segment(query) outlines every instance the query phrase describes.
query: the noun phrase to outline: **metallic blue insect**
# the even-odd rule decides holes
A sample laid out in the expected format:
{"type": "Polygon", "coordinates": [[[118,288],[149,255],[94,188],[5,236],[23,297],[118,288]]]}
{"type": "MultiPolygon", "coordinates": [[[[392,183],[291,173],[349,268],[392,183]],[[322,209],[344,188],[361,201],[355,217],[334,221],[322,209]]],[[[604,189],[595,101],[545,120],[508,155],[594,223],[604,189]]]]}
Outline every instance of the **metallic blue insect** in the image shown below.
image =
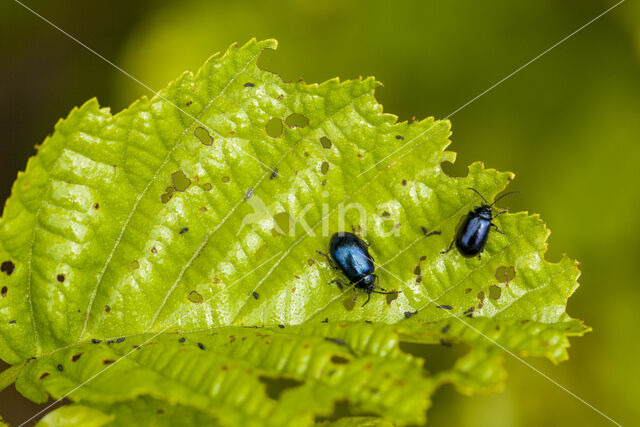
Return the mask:
{"type": "Polygon", "coordinates": [[[469,212],[458,230],[455,238],[451,243],[448,249],[442,252],[444,254],[448,252],[452,249],[454,243],[461,254],[466,257],[473,257],[482,253],[487,241],[491,227],[495,228],[497,232],[503,234],[492,221],[498,216],[508,211],[504,210],[492,217],[493,205],[500,199],[510,194],[519,193],[517,191],[506,193],[501,196],[490,204],[487,201],[478,191],[473,188],[468,188],[476,193],[482,199],[484,203],[479,206],[474,207],[473,211],[469,212]]]}
{"type": "Polygon", "coordinates": [[[390,294],[399,293],[399,291],[388,291],[378,286],[379,278],[374,272],[374,260],[368,252],[368,245],[355,234],[347,232],[338,232],[331,237],[330,244],[330,256],[319,251],[317,252],[326,257],[331,267],[337,270],[341,270],[349,280],[348,284],[336,279],[329,283],[336,283],[341,291],[344,285],[354,285],[355,296],[353,300],[355,302],[358,296],[358,288],[368,294],[368,297],[363,306],[369,302],[371,293],[390,294]],[[381,291],[375,291],[376,287],[381,291]]]}

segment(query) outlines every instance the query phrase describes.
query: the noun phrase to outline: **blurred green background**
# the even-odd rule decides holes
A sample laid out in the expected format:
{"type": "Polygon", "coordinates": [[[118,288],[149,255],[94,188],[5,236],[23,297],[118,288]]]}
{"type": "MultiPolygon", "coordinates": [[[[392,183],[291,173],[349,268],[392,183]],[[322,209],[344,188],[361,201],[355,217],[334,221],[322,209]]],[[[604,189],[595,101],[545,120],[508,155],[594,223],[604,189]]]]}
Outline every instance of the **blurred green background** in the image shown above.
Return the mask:
{"type": "MultiPolygon", "coordinates": [[[[453,124],[452,150],[458,152],[457,164],[445,168],[449,174],[464,175],[468,164],[481,159],[487,166],[517,173],[512,188],[524,193],[509,200],[510,209],[540,213],[552,231],[547,258],[557,260],[564,251],[582,262],[581,286],[569,302],[568,313],[583,318],[595,331],[572,341],[571,359],[557,367],[541,359],[527,361],[618,422],[632,426],[640,417],[640,313],[640,184],[640,3],[628,0],[621,5],[450,118],[453,124]]],[[[24,0],[26,4],[154,89],[160,89],[185,70],[195,70],[212,54],[252,38],[278,38],[280,48],[261,57],[261,67],[281,74],[284,79],[318,82],[337,76],[343,79],[372,75],[385,84],[376,95],[387,111],[405,120],[413,116],[443,118],[608,8],[614,1],[399,1],[264,1],[173,1],[49,2],[24,0]]],[[[0,199],[4,201],[17,174],[59,118],[94,95],[115,113],[148,91],[14,2],[7,0],[0,5],[0,199]]],[[[476,426],[609,425],[603,417],[520,362],[506,356],[510,376],[503,393],[467,398],[446,387],[438,392],[429,413],[430,425],[476,426]]],[[[21,398],[12,387],[0,393],[0,413],[15,426],[35,412],[37,406],[21,398]]]]}

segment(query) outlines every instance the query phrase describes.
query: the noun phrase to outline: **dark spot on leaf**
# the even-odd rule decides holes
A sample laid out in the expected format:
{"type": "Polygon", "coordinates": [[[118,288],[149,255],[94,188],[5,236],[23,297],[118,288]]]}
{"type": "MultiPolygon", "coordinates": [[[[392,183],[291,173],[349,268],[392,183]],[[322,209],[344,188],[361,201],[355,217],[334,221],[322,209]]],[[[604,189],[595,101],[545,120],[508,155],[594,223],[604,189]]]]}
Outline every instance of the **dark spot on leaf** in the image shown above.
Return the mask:
{"type": "Polygon", "coordinates": [[[279,324],[278,327],[282,329],[286,328],[285,327],[285,325],[281,324],[279,324]]]}
{"type": "Polygon", "coordinates": [[[154,254],[158,253],[157,252],[157,248],[155,246],[151,248],[151,252],[154,254]]]}
{"type": "Polygon", "coordinates": [[[326,337],[325,336],[325,340],[342,346],[347,346],[347,344],[342,340],[336,338],[326,337]]]}
{"type": "Polygon", "coordinates": [[[50,373],[48,372],[43,372],[39,377],[40,381],[41,380],[50,375],[50,373]]]}
{"type": "Polygon", "coordinates": [[[331,142],[326,136],[324,136],[320,138],[320,140],[322,147],[326,149],[330,149],[332,147],[332,143],[331,142]]]}
{"type": "Polygon", "coordinates": [[[116,341],[112,340],[107,340],[106,343],[108,345],[112,344],[116,341]]]}
{"type": "Polygon", "coordinates": [[[328,318],[325,318],[321,323],[328,323],[329,319],[328,321],[328,318]]]}
{"type": "Polygon", "coordinates": [[[205,348],[204,344],[200,343],[197,344],[198,346],[201,350],[205,350],[206,346],[205,348]]]}
{"type": "Polygon", "coordinates": [[[502,290],[500,286],[495,285],[491,285],[489,288],[489,298],[496,300],[500,298],[502,290]]]}
{"type": "Polygon", "coordinates": [[[182,343],[186,341],[186,338],[185,337],[181,337],[178,341],[182,343]]]}
{"type": "Polygon", "coordinates": [[[244,84],[244,87],[254,87],[255,85],[254,83],[248,82],[244,84]]]}
{"type": "Polygon", "coordinates": [[[253,190],[254,192],[253,188],[250,188],[246,193],[244,199],[247,200],[253,195],[253,190]]]}
{"type": "Polygon", "coordinates": [[[443,346],[447,347],[451,347],[451,343],[444,341],[446,340],[440,339],[440,344],[443,346]]]}
{"type": "Polygon", "coordinates": [[[452,310],[453,307],[450,305],[439,305],[435,307],[437,308],[446,309],[448,310],[452,310]]]}
{"type": "Polygon", "coordinates": [[[103,359],[102,362],[102,364],[107,365],[115,362],[114,360],[110,359],[103,359]]]}
{"type": "Polygon", "coordinates": [[[447,324],[447,325],[444,326],[441,331],[443,332],[441,333],[445,333],[449,330],[450,326],[450,325],[447,324]]]}
{"type": "Polygon", "coordinates": [[[159,414],[164,414],[164,410],[162,409],[157,409],[156,413],[159,414]]]}
{"type": "Polygon", "coordinates": [[[265,392],[269,398],[276,400],[280,398],[281,394],[288,389],[298,387],[305,382],[294,379],[282,377],[275,378],[265,376],[261,376],[257,379],[265,385],[265,392]]]}
{"type": "Polygon", "coordinates": [[[231,182],[230,181],[230,177],[226,176],[223,176],[221,179],[222,182],[225,183],[231,182]]]}
{"type": "Polygon", "coordinates": [[[381,216],[384,217],[388,218],[389,217],[392,215],[387,211],[383,211],[385,212],[382,212],[381,216]]]}
{"type": "Polygon", "coordinates": [[[195,128],[194,132],[194,136],[199,139],[202,144],[207,146],[211,146],[213,141],[213,137],[210,134],[208,130],[203,127],[199,126],[195,128]]]}
{"type": "Polygon", "coordinates": [[[416,266],[413,271],[413,274],[419,276],[421,275],[421,269],[420,265],[416,265],[416,266]]]}
{"type": "Polygon", "coordinates": [[[101,343],[101,340],[95,339],[91,339],[91,342],[95,344],[100,343],[101,343]]]}
{"type": "Polygon", "coordinates": [[[344,357],[337,355],[335,355],[331,357],[331,362],[335,364],[346,364],[350,362],[350,360],[344,357]]]}
{"type": "Polygon", "coordinates": [[[57,367],[58,371],[62,372],[64,369],[62,365],[60,364],[58,364],[57,367]]]}
{"type": "Polygon", "coordinates": [[[309,123],[309,119],[305,116],[301,114],[297,113],[294,113],[290,115],[285,119],[286,124],[291,128],[302,128],[306,127],[309,123]]]}
{"type": "Polygon", "coordinates": [[[385,298],[387,306],[388,305],[390,305],[393,301],[397,299],[399,294],[397,293],[389,293],[391,294],[386,294],[385,298]]]}
{"type": "Polygon", "coordinates": [[[501,283],[508,283],[514,279],[516,275],[515,267],[511,266],[499,266],[496,270],[495,275],[496,279],[501,283]]]}
{"type": "Polygon", "coordinates": [[[203,206],[204,207],[199,208],[199,211],[202,212],[206,212],[207,210],[207,208],[203,206]]]}
{"type": "Polygon", "coordinates": [[[71,359],[72,362],[77,362],[75,361],[79,360],[83,353],[77,353],[73,355],[71,359]]]}
{"type": "Polygon", "coordinates": [[[187,297],[190,302],[197,304],[199,304],[203,302],[203,296],[194,290],[192,290],[188,295],[187,297]]]}
{"type": "Polygon", "coordinates": [[[410,312],[411,311],[406,311],[404,314],[405,318],[408,319],[412,316],[418,313],[417,309],[416,311],[410,312]]]}
{"type": "Polygon", "coordinates": [[[58,274],[56,277],[57,281],[61,283],[62,283],[65,281],[65,277],[64,274],[58,274]]]}
{"type": "Polygon", "coordinates": [[[205,191],[210,191],[212,188],[212,184],[210,183],[206,183],[202,185],[202,189],[205,191]]]}
{"type": "Polygon", "coordinates": [[[111,309],[109,305],[105,305],[104,309],[106,313],[108,313],[112,310],[111,309]]]}
{"type": "Polygon", "coordinates": [[[99,203],[96,202],[93,206],[94,209],[97,210],[99,209],[99,203]]]}
{"type": "Polygon", "coordinates": [[[120,343],[125,341],[125,337],[121,337],[121,338],[116,339],[116,343],[120,343]]]}
{"type": "Polygon", "coordinates": [[[188,106],[192,105],[192,101],[188,101],[187,103],[186,101],[186,106],[188,106]]]}
{"type": "Polygon", "coordinates": [[[329,163],[325,161],[324,160],[321,164],[321,172],[324,176],[325,175],[328,173],[329,169],[329,163]]]}
{"type": "Polygon", "coordinates": [[[276,167],[277,168],[273,169],[272,173],[269,178],[271,180],[272,180],[277,176],[278,172],[278,168],[276,167]]]}
{"type": "Polygon", "coordinates": [[[396,135],[396,136],[395,138],[400,140],[404,140],[404,137],[400,135],[396,135]]]}
{"type": "MultiPolygon", "coordinates": [[[[406,186],[407,184],[406,178],[405,180],[404,178],[401,182],[402,187],[403,186],[406,186]]],[[[424,227],[423,228],[424,230],[424,227]]]]}
{"type": "Polygon", "coordinates": [[[139,269],[140,265],[138,261],[136,260],[132,260],[130,264],[130,268],[133,270],[135,270],[139,269]]]}
{"type": "Polygon", "coordinates": [[[172,198],[173,194],[171,193],[165,193],[161,195],[161,203],[165,204],[166,203],[172,198]]]}
{"type": "Polygon", "coordinates": [[[466,288],[465,290],[465,294],[467,294],[471,292],[473,290],[470,288],[466,288]]]}
{"type": "Polygon", "coordinates": [[[0,289],[0,294],[3,298],[6,297],[8,290],[7,286],[3,286],[1,290],[0,289]]]}
{"type": "Polygon", "coordinates": [[[9,276],[13,273],[15,269],[15,265],[12,261],[8,260],[9,261],[4,261],[0,266],[0,271],[1,271],[5,273],[9,276]]]}
{"type": "Polygon", "coordinates": [[[179,231],[179,234],[183,234],[189,231],[189,228],[187,227],[185,227],[179,231]]]}
{"type": "Polygon", "coordinates": [[[343,305],[346,310],[349,311],[353,310],[354,306],[355,308],[355,303],[352,297],[351,296],[347,296],[347,297],[343,299],[343,305]]]}
{"type": "Polygon", "coordinates": [[[16,324],[17,321],[16,320],[12,320],[7,323],[11,324],[16,324]]]}
{"type": "Polygon", "coordinates": [[[309,266],[311,266],[315,264],[315,260],[311,259],[308,259],[307,261],[309,266]]]}
{"type": "Polygon", "coordinates": [[[259,298],[259,294],[255,291],[252,292],[253,297],[257,300],[259,298]]]}
{"type": "Polygon", "coordinates": [[[183,192],[187,190],[191,183],[191,181],[185,174],[182,170],[178,170],[171,174],[172,184],[173,187],[176,191],[183,192]]]}
{"type": "Polygon", "coordinates": [[[279,138],[282,134],[284,127],[282,120],[279,118],[272,118],[266,123],[265,127],[266,133],[272,138],[279,138]]]}
{"type": "Polygon", "coordinates": [[[463,313],[463,314],[467,314],[472,313],[475,309],[475,307],[470,307],[470,308],[463,313]]]}

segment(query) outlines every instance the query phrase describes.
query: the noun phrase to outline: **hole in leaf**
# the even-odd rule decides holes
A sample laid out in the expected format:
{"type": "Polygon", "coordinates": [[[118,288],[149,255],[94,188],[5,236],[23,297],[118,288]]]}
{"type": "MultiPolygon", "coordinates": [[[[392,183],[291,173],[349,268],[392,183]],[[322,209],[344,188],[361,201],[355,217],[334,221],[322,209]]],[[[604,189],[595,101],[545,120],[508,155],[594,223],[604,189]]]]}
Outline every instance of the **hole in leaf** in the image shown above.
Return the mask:
{"type": "Polygon", "coordinates": [[[499,266],[496,270],[495,275],[496,279],[501,283],[508,283],[514,279],[516,275],[515,267],[511,266],[499,266]]]}
{"type": "Polygon", "coordinates": [[[230,181],[230,177],[226,176],[223,176],[221,179],[222,182],[225,183],[231,182],[230,181]]]}
{"type": "Polygon", "coordinates": [[[413,356],[421,358],[425,360],[424,369],[431,373],[434,373],[452,369],[458,359],[463,356],[470,350],[466,344],[449,342],[443,339],[440,344],[429,344],[400,341],[399,346],[400,350],[413,356]]]}
{"type": "Polygon", "coordinates": [[[8,277],[9,276],[13,273],[15,269],[15,265],[12,261],[8,260],[9,261],[4,261],[0,266],[0,271],[6,273],[8,277]]]}
{"type": "Polygon", "coordinates": [[[265,124],[265,129],[268,135],[272,138],[279,138],[282,134],[284,127],[281,118],[272,118],[265,124]]]}
{"type": "Polygon", "coordinates": [[[188,295],[187,297],[190,302],[197,304],[199,304],[203,302],[203,296],[194,290],[192,290],[188,295]]]}
{"type": "Polygon", "coordinates": [[[500,286],[495,285],[491,285],[489,288],[489,298],[496,300],[500,298],[502,290],[500,286]]]}
{"type": "Polygon", "coordinates": [[[94,209],[97,210],[99,209],[99,203],[96,202],[93,206],[94,209]]]}
{"type": "Polygon", "coordinates": [[[56,277],[57,281],[61,283],[62,283],[65,281],[65,277],[64,274],[58,274],[56,277]]]}
{"type": "Polygon", "coordinates": [[[136,260],[132,260],[130,264],[130,268],[133,270],[135,270],[139,269],[140,265],[138,261],[136,260]]]}
{"type": "Polygon", "coordinates": [[[279,400],[280,397],[283,392],[289,389],[301,386],[305,382],[298,380],[284,377],[280,377],[276,378],[264,376],[261,376],[257,379],[265,385],[265,391],[268,397],[275,400],[279,400]]]}
{"type": "Polygon", "coordinates": [[[209,133],[208,130],[203,127],[199,126],[194,130],[194,135],[198,138],[203,145],[210,146],[212,145],[213,139],[209,133]]]}
{"type": "Polygon", "coordinates": [[[109,305],[105,305],[104,309],[106,313],[110,313],[111,309],[109,305]]]}
{"type": "Polygon", "coordinates": [[[212,184],[210,183],[206,183],[202,185],[202,189],[205,191],[210,191],[212,188],[212,184]]]}
{"type": "Polygon", "coordinates": [[[351,296],[347,296],[347,297],[343,299],[343,305],[346,310],[349,311],[353,310],[353,309],[355,306],[355,302],[351,296]]]}
{"type": "Polygon", "coordinates": [[[328,149],[329,149],[332,147],[332,143],[328,137],[324,136],[320,138],[320,142],[323,148],[328,149]]]}
{"type": "Polygon", "coordinates": [[[297,113],[293,113],[286,118],[285,121],[288,127],[293,128],[302,128],[306,127],[309,123],[309,119],[305,116],[301,114],[297,113]]]}
{"type": "Polygon", "coordinates": [[[325,161],[324,160],[321,164],[321,172],[324,176],[325,175],[328,173],[329,169],[329,163],[325,161]]]}
{"type": "Polygon", "coordinates": [[[397,299],[399,294],[397,293],[390,293],[392,294],[388,294],[384,297],[386,297],[386,301],[387,305],[390,305],[393,301],[397,299]]]}
{"type": "Polygon", "coordinates": [[[350,360],[349,359],[339,355],[333,355],[331,358],[331,362],[335,364],[346,364],[350,362],[350,360]]]}
{"type": "Polygon", "coordinates": [[[173,187],[176,191],[183,192],[191,185],[191,181],[185,174],[181,169],[171,174],[171,176],[173,187]]]}
{"type": "Polygon", "coordinates": [[[173,194],[171,193],[163,193],[161,196],[161,203],[165,204],[166,203],[172,198],[173,194]]]}

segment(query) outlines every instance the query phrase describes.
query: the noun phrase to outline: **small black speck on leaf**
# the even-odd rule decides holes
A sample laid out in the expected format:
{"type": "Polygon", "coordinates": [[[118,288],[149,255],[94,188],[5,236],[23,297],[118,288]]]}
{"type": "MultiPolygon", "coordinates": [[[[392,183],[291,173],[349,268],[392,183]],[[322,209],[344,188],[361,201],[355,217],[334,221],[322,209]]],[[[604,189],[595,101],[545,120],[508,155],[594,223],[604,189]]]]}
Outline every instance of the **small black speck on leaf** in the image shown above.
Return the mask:
{"type": "Polygon", "coordinates": [[[5,273],[9,276],[13,273],[15,269],[15,265],[12,261],[8,260],[9,261],[4,261],[0,266],[0,271],[1,271],[5,273]]]}
{"type": "Polygon", "coordinates": [[[453,307],[449,305],[439,305],[435,307],[438,308],[445,309],[449,310],[452,310],[453,307]]]}
{"type": "Polygon", "coordinates": [[[285,328],[285,326],[281,324],[277,326],[280,328],[283,329],[285,328]]]}
{"type": "Polygon", "coordinates": [[[275,178],[277,176],[278,172],[278,168],[275,168],[269,178],[271,180],[275,178]]]}
{"type": "Polygon", "coordinates": [[[253,192],[253,188],[251,188],[246,192],[245,196],[245,200],[247,200],[252,196],[253,192]]]}
{"type": "Polygon", "coordinates": [[[101,340],[95,339],[91,339],[91,342],[95,344],[100,343],[101,343],[101,340]]]}
{"type": "Polygon", "coordinates": [[[325,318],[321,323],[328,323],[329,319],[328,321],[328,318],[325,318]]]}
{"type": "Polygon", "coordinates": [[[8,324],[16,324],[16,320],[12,320],[8,322],[10,323],[8,324]]]}
{"type": "Polygon", "coordinates": [[[178,341],[182,343],[186,341],[186,338],[185,337],[181,337],[178,341]]]}
{"type": "Polygon", "coordinates": [[[71,362],[76,362],[81,357],[83,353],[77,353],[73,355],[71,360],[73,361],[71,362]]]}
{"type": "Polygon", "coordinates": [[[106,343],[108,345],[112,344],[116,341],[112,340],[107,340],[106,343]]]}
{"type": "Polygon", "coordinates": [[[181,229],[179,233],[182,234],[183,234],[189,231],[190,230],[186,227],[182,229],[181,229]]]}
{"type": "Polygon", "coordinates": [[[451,347],[451,343],[447,342],[442,339],[440,339],[440,344],[446,347],[451,347]]]}
{"type": "Polygon", "coordinates": [[[396,135],[396,136],[395,138],[400,140],[404,140],[404,137],[400,135],[396,135]]]}
{"type": "Polygon", "coordinates": [[[65,281],[65,277],[64,274],[58,274],[56,277],[57,281],[61,283],[62,283],[65,281]]]}
{"type": "Polygon", "coordinates": [[[119,338],[116,340],[116,343],[120,343],[125,341],[125,338],[123,337],[119,338]]]}
{"type": "Polygon", "coordinates": [[[57,367],[58,371],[62,372],[64,368],[63,367],[61,364],[58,364],[57,367]]]}
{"type": "Polygon", "coordinates": [[[8,290],[7,286],[3,286],[1,290],[0,289],[0,294],[3,298],[6,297],[8,290]]]}
{"type": "Polygon", "coordinates": [[[259,294],[257,292],[253,291],[252,293],[253,297],[257,300],[259,298],[259,294]]]}
{"type": "Polygon", "coordinates": [[[186,104],[186,106],[188,106],[192,105],[192,101],[188,101],[186,104]]]}
{"type": "Polygon", "coordinates": [[[244,84],[244,87],[254,87],[255,85],[254,83],[248,82],[244,84]]]}
{"type": "Polygon", "coordinates": [[[445,325],[442,329],[441,331],[443,332],[441,333],[445,333],[449,330],[450,326],[451,325],[445,325]]]}
{"type": "Polygon", "coordinates": [[[205,348],[204,344],[200,343],[197,344],[198,346],[201,350],[205,350],[205,348]]]}

